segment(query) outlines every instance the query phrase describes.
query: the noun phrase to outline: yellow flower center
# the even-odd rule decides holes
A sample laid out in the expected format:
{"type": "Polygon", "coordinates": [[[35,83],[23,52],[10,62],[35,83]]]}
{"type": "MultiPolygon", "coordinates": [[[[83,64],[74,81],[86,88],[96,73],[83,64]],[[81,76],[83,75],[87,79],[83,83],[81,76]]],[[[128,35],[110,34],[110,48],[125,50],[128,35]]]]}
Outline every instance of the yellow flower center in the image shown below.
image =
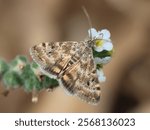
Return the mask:
{"type": "Polygon", "coordinates": [[[100,47],[104,44],[104,40],[96,40],[95,43],[97,47],[100,47]]]}

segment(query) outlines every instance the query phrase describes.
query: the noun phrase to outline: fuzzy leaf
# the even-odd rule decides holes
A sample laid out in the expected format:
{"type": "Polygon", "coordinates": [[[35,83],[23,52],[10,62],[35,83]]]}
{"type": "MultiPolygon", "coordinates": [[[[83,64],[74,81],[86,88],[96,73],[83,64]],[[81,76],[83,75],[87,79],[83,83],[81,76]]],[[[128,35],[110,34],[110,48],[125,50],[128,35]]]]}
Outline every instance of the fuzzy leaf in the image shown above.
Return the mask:
{"type": "Polygon", "coordinates": [[[23,69],[23,74],[22,72],[21,78],[22,78],[24,82],[24,86],[23,86],[26,91],[32,91],[33,89],[33,88],[37,90],[41,90],[42,88],[42,84],[41,83],[36,76],[32,70],[30,66],[30,64],[27,64],[23,69]]]}
{"type": "Polygon", "coordinates": [[[6,87],[11,88],[17,88],[21,86],[22,84],[22,80],[18,74],[16,72],[12,71],[8,71],[4,74],[3,78],[3,82],[6,87]]]}
{"type": "Polygon", "coordinates": [[[7,71],[9,70],[9,66],[8,65],[4,60],[0,59],[0,75],[2,75],[7,71]]]}
{"type": "Polygon", "coordinates": [[[52,79],[47,76],[44,76],[42,82],[43,89],[44,88],[53,88],[58,87],[59,84],[57,80],[56,79],[52,79]]]}

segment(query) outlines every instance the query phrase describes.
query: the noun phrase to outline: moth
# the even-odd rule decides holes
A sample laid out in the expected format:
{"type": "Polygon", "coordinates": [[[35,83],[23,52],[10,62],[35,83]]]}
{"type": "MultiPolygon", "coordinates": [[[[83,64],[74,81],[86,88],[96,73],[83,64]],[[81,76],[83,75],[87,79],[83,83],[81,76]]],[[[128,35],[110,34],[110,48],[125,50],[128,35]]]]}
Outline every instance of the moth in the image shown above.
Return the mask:
{"type": "Polygon", "coordinates": [[[93,54],[93,50],[92,50],[95,43],[95,39],[88,39],[90,40],[82,41],[78,41],[80,42],[74,41],[54,42],[44,42],[34,46],[30,49],[30,53],[32,58],[40,67],[44,74],[48,75],[51,79],[52,78],[58,79],[60,86],[61,86],[71,95],[77,96],[78,97],[82,100],[90,104],[97,104],[100,100],[101,90],[100,85],[96,71],[96,65],[94,61],[93,54]]]}

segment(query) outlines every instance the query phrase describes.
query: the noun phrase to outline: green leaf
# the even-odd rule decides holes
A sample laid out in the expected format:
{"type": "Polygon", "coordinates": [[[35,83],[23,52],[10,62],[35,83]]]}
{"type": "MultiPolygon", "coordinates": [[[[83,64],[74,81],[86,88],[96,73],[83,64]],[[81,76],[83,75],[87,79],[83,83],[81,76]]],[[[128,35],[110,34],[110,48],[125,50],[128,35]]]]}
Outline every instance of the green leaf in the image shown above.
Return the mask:
{"type": "Polygon", "coordinates": [[[108,56],[112,56],[112,51],[108,51],[104,50],[102,52],[98,52],[93,49],[93,55],[95,59],[95,57],[104,58],[108,56]]]}
{"type": "Polygon", "coordinates": [[[24,87],[25,91],[29,91],[30,92],[34,89],[38,90],[39,92],[42,88],[42,85],[40,81],[39,83],[39,80],[34,76],[30,77],[29,78],[24,80],[24,87]]]}
{"type": "Polygon", "coordinates": [[[102,69],[103,67],[103,65],[101,64],[97,64],[96,67],[98,69],[102,69]]]}
{"type": "Polygon", "coordinates": [[[14,58],[16,59],[13,59],[10,63],[10,64],[12,67],[16,67],[18,64],[23,63],[25,64],[28,63],[28,60],[26,56],[19,55],[14,58]]]}
{"type": "Polygon", "coordinates": [[[15,58],[25,63],[28,63],[28,61],[27,57],[22,55],[19,55],[15,58]]]}
{"type": "Polygon", "coordinates": [[[48,76],[44,76],[42,79],[42,84],[43,88],[53,88],[58,87],[59,84],[57,80],[55,79],[49,78],[48,76]]]}
{"type": "Polygon", "coordinates": [[[42,84],[38,79],[32,70],[30,64],[27,64],[23,69],[23,74],[22,72],[21,77],[24,81],[24,86],[23,86],[26,91],[32,91],[34,89],[38,90],[38,91],[42,89],[42,84]]]}
{"type": "Polygon", "coordinates": [[[15,59],[11,61],[10,64],[10,65],[14,67],[15,65],[16,67],[18,63],[17,59],[15,59]]]}
{"type": "Polygon", "coordinates": [[[7,71],[9,70],[9,66],[4,60],[0,59],[0,74],[2,75],[7,71]]]}
{"type": "Polygon", "coordinates": [[[6,87],[11,88],[17,88],[21,86],[22,84],[22,80],[18,74],[16,72],[12,71],[8,71],[4,74],[3,78],[3,82],[6,87]]]}
{"type": "Polygon", "coordinates": [[[38,64],[37,64],[34,62],[31,63],[31,68],[37,69],[39,67],[38,64]]]}

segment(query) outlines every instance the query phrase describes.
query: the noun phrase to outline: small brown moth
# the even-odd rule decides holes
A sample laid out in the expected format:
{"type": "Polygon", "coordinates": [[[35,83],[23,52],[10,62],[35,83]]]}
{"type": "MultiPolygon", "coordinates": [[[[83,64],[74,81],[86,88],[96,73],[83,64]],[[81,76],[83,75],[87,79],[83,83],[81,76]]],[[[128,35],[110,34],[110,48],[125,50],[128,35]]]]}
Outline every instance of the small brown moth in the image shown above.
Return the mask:
{"type": "Polygon", "coordinates": [[[30,49],[30,53],[33,59],[40,67],[45,74],[52,78],[56,78],[60,81],[59,82],[70,94],[78,96],[80,98],[85,101],[89,103],[94,104],[98,103],[100,99],[100,85],[96,72],[96,66],[94,62],[92,50],[91,45],[92,45],[92,41],[77,42],[73,41],[68,41],[66,42],[49,42],[43,43],[36,45],[30,49]]]}
{"type": "MultiPolygon", "coordinates": [[[[92,49],[94,45],[95,41],[95,39],[90,38],[90,40],[77,42],[75,41],[55,42],[44,42],[40,44],[36,45],[31,48],[30,49],[30,53],[33,59],[40,67],[43,72],[49,76],[49,77],[58,79],[58,80],[60,84],[69,94],[74,95],[78,97],[82,100],[88,103],[92,104],[96,104],[99,102],[100,98],[101,91],[100,89],[100,85],[96,71],[96,65],[94,62],[93,54],[92,49]]],[[[89,20],[89,17],[84,9],[85,13],[89,20]]]]}

